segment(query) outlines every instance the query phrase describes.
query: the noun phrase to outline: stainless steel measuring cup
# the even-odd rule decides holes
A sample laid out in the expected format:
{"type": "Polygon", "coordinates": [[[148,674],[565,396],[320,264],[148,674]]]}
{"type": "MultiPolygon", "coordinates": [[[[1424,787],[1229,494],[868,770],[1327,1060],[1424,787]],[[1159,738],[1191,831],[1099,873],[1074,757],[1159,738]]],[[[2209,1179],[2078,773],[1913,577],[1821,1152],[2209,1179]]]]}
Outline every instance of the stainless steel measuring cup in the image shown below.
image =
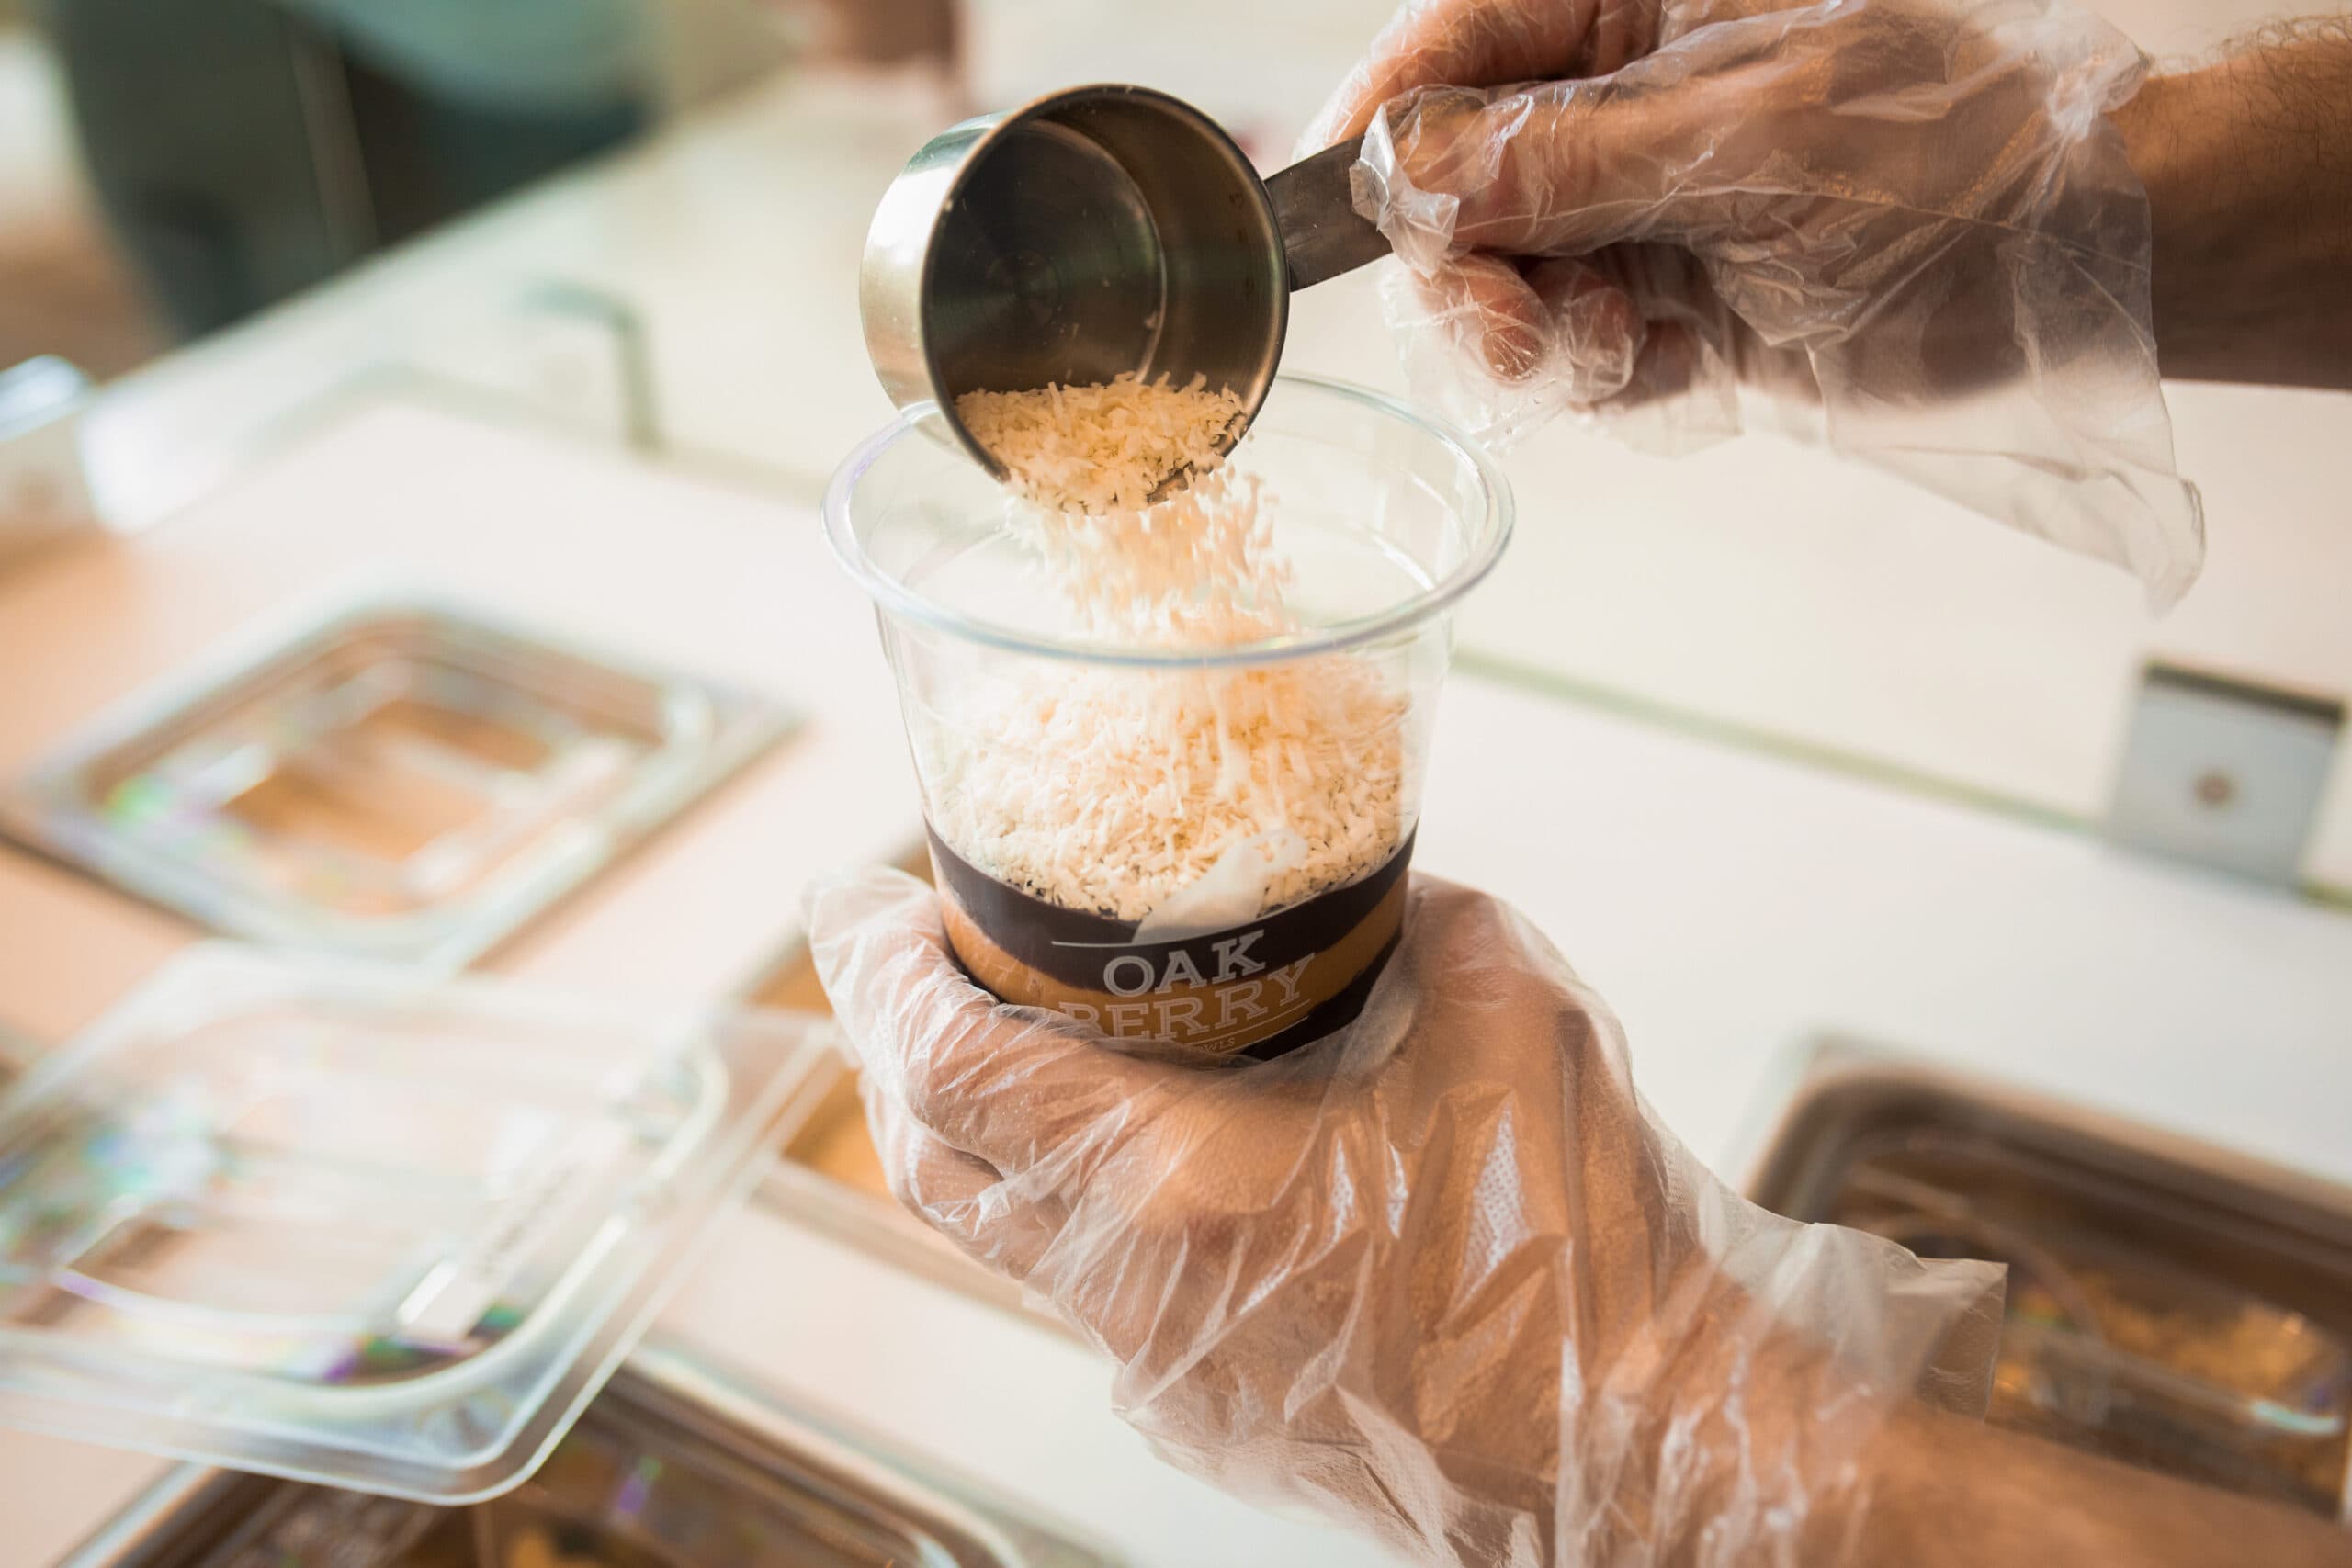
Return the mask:
{"type": "Polygon", "coordinates": [[[1262,181],[1230,137],[1200,110],[1156,89],[1094,85],[1052,93],[1012,111],[965,120],[926,143],[888,187],[869,230],[861,275],[860,306],[869,355],[885,389],[900,410],[935,402],[955,437],[994,476],[1005,474],[955,413],[960,393],[1106,382],[1129,370],[1184,385],[1196,374],[1239,397],[1245,413],[1224,445],[1239,440],[1271,388],[1286,333],[1289,294],[1386,254],[1386,240],[1351,208],[1349,179],[1359,142],[1337,145],[1262,181]]]}

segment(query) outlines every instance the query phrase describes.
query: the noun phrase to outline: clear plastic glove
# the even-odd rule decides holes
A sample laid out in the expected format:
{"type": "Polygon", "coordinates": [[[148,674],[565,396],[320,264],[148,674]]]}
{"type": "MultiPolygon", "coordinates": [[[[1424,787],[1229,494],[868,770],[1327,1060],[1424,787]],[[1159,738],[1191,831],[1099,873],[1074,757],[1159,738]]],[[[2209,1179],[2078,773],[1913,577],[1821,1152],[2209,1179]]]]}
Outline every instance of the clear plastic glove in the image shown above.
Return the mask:
{"type": "Polygon", "coordinates": [[[1115,1402],[1167,1458],[1230,1491],[1306,1500],[1436,1562],[1487,1564],[1834,1562],[1861,1446],[1915,1390],[1979,1410],[1998,1324],[2000,1274],[1990,1265],[1928,1262],[1860,1232],[1782,1221],[1725,1190],[1640,1105],[1616,1022],[1539,935],[1506,906],[1460,887],[1416,877],[1402,944],[1355,1025],[1277,1060],[1215,1072],[1116,1054],[1098,1033],[1058,1015],[1000,1005],[967,981],[947,952],[933,893],[901,873],[873,872],[819,888],[810,902],[811,942],[825,987],[864,1065],[866,1109],[896,1193],[972,1256],[1021,1280],[1120,1362],[1115,1402]]]}
{"type": "Polygon", "coordinates": [[[2144,71],[2137,51],[2100,18],[2055,0],[1834,0],[1800,9],[1713,0],[1442,0],[1407,6],[1308,133],[1317,146],[1366,129],[1355,197],[1401,258],[1383,286],[1417,394],[1487,440],[1506,445],[1564,410],[1593,411],[1650,447],[1686,449],[1758,419],[1873,463],[1996,519],[2134,570],[2159,605],[2185,593],[2203,561],[2200,504],[2175,468],[2151,326],[2148,200],[2106,115],[2132,96],[2144,71]]]}

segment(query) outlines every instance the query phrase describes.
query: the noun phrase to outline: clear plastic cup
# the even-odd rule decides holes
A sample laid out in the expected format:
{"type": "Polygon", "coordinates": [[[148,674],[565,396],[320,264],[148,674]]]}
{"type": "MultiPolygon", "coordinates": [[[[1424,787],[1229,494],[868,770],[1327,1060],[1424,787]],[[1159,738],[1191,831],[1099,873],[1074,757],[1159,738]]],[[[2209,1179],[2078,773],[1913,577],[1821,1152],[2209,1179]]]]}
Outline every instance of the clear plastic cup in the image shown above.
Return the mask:
{"type": "Polygon", "coordinates": [[[1176,647],[1105,640],[1074,611],[1010,518],[1004,492],[944,437],[935,411],[918,410],[858,447],[834,475],[823,505],[829,539],[843,565],[875,599],[921,785],[950,942],[973,978],[1004,999],[1066,1011],[1119,1038],[1220,1055],[1275,1055],[1352,1019],[1397,939],[1438,691],[1450,660],[1450,607],[1494,565],[1512,525],[1512,499],[1499,471],[1469,443],[1394,400],[1334,381],[1283,377],[1229,462],[1237,476],[1261,480],[1272,552],[1289,565],[1285,601],[1296,628],[1244,644],[1176,647]]]}

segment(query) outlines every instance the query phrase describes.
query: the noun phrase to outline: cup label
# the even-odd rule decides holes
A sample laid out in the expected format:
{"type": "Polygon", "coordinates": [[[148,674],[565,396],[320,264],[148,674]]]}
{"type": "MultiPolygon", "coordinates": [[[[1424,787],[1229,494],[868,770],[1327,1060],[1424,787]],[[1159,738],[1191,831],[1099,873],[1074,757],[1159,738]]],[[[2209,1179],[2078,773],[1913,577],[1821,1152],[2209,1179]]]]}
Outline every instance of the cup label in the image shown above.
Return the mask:
{"type": "Polygon", "coordinates": [[[1170,941],[1136,942],[1136,923],[1061,908],[989,876],[956,854],[933,832],[929,839],[951,947],[975,981],[1005,1001],[1060,1010],[1119,1039],[1159,1039],[1223,1054],[1272,1056],[1318,1038],[1355,1018],[1400,932],[1412,836],[1372,874],[1242,926],[1170,941]]]}

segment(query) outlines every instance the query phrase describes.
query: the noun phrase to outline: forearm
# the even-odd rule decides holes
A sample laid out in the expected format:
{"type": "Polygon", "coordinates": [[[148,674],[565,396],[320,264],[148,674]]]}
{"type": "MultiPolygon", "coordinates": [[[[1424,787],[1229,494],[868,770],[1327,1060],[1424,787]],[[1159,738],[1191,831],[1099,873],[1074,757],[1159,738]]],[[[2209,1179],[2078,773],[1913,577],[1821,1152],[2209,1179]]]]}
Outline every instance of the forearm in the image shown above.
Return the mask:
{"type": "Polygon", "coordinates": [[[1957,1568],[1962,1564],[2024,1562],[2101,1563],[2161,1562],[2168,1568],[2230,1568],[2255,1562],[2268,1568],[2342,1568],[2352,1563],[2352,1535],[2314,1516],[2130,1468],[2029,1437],[2007,1433],[1917,1406],[1902,1414],[1873,1449],[1866,1503],[1857,1517],[1821,1520],[1824,1547],[1841,1536],[1863,1568],[1957,1568]]]}
{"type": "Polygon", "coordinates": [[[2167,377],[2352,389],[2352,23],[2319,20],[2297,25],[2208,67],[2153,79],[2114,118],[2149,195],[2152,217],[2154,313],[2161,370],[2167,377]]]}
{"type": "Polygon", "coordinates": [[[1987,1563],[2161,1563],[2165,1568],[2352,1568],[2352,1532],[2290,1508],[2144,1471],[1901,1398],[1884,1406],[1813,1340],[1781,1335],[1755,1342],[1736,1332],[1700,1336],[1666,1363],[1646,1401],[1651,1420],[1624,1465],[1609,1464],[1611,1506],[1554,1553],[1556,1562],[1640,1561],[1675,1567],[1735,1561],[1788,1561],[1857,1568],[1974,1568],[1987,1563]]]}

